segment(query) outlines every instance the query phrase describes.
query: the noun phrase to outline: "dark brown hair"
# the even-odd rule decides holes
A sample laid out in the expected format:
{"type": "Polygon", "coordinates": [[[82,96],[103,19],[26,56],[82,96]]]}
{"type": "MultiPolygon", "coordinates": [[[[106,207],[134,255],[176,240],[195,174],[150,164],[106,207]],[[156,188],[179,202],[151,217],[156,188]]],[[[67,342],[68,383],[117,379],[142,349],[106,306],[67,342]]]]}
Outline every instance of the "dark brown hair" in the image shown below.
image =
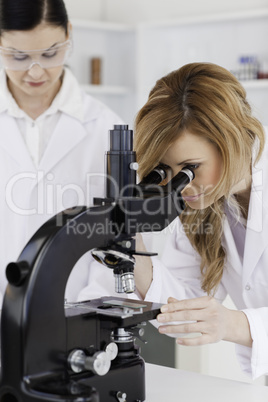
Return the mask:
{"type": "Polygon", "coordinates": [[[63,0],[0,0],[0,35],[3,31],[16,30],[29,30],[33,29],[38,25],[43,22],[56,26],[62,26],[67,35],[68,27],[68,17],[65,5],[63,0]]]}

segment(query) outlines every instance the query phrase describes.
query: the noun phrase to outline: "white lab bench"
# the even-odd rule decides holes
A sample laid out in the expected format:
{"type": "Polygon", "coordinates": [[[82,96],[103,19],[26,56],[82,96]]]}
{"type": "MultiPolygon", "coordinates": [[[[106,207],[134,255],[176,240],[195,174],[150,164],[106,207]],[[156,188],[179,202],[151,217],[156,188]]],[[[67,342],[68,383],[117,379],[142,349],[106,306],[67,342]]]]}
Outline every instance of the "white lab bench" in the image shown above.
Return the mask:
{"type": "Polygon", "coordinates": [[[146,363],[146,402],[235,402],[239,401],[248,402],[268,402],[268,387],[260,385],[256,385],[209,376],[187,371],[160,366],[146,363]]]}

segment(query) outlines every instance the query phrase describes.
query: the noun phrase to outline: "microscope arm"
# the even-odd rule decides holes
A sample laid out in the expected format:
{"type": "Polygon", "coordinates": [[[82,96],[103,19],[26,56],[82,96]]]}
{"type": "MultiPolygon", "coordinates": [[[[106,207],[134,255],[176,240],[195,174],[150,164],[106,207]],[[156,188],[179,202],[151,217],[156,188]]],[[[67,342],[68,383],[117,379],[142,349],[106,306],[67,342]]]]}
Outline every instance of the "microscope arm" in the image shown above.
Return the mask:
{"type": "Polygon", "coordinates": [[[2,317],[2,334],[1,338],[2,350],[2,381],[6,376],[15,380],[21,378],[21,371],[27,375],[42,371],[43,372],[60,369],[59,356],[66,354],[66,343],[62,340],[66,339],[66,323],[64,309],[64,299],[65,287],[70,273],[77,260],[85,253],[95,247],[99,246],[104,247],[114,239],[115,234],[111,232],[100,233],[88,239],[86,233],[82,235],[71,229],[80,225],[105,225],[106,220],[110,218],[110,212],[107,212],[107,207],[95,207],[88,209],[84,209],[75,215],[71,209],[53,218],[40,228],[28,243],[22,252],[17,262],[9,264],[7,268],[7,276],[10,281],[4,299],[2,317]],[[15,367],[8,364],[9,360],[18,362],[15,367]],[[57,226],[58,219],[62,220],[62,224],[57,226]],[[57,356],[53,354],[57,350],[57,356]]]}

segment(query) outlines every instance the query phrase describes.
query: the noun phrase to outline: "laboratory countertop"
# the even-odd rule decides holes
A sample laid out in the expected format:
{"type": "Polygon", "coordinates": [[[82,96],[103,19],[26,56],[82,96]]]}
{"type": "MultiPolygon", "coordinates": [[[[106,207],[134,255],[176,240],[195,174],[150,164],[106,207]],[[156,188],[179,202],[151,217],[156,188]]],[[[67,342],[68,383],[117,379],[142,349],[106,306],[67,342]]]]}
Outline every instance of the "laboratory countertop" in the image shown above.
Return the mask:
{"type": "Polygon", "coordinates": [[[191,372],[146,363],[146,402],[223,402],[235,402],[239,401],[248,402],[268,402],[268,387],[260,385],[254,385],[246,383],[209,376],[191,372]]]}

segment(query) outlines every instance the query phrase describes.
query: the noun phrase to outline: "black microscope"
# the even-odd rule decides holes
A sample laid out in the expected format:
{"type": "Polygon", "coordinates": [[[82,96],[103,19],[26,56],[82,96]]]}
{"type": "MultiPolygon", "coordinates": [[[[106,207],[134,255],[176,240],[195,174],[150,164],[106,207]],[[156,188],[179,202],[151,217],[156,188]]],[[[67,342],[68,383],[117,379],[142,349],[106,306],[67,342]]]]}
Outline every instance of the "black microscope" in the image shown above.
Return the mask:
{"type": "Polygon", "coordinates": [[[4,298],[1,322],[1,349],[0,402],[37,402],[41,401],[62,402],[145,402],[145,364],[134,341],[143,331],[143,323],[156,318],[160,310],[160,304],[132,300],[128,297],[104,297],[83,302],[64,303],[65,288],[72,269],[81,256],[90,250],[95,259],[114,271],[116,289],[118,293],[130,294],[135,291],[134,271],[136,250],[134,236],[139,232],[162,230],[182,212],[184,205],[180,192],[194,177],[193,171],[185,168],[171,180],[167,180],[166,167],[158,166],[140,183],[136,184],[137,163],[133,146],[133,132],[125,125],[116,125],[110,132],[110,150],[106,154],[107,173],[106,186],[106,198],[95,199],[92,207],[76,207],[64,211],[48,221],[35,233],[23,250],[16,262],[11,262],[6,269],[8,284],[4,298]],[[85,232],[76,232],[69,228],[88,224],[99,229],[101,224],[107,230],[95,232],[89,239],[85,232]],[[160,186],[165,178],[168,183],[160,186]]]}

